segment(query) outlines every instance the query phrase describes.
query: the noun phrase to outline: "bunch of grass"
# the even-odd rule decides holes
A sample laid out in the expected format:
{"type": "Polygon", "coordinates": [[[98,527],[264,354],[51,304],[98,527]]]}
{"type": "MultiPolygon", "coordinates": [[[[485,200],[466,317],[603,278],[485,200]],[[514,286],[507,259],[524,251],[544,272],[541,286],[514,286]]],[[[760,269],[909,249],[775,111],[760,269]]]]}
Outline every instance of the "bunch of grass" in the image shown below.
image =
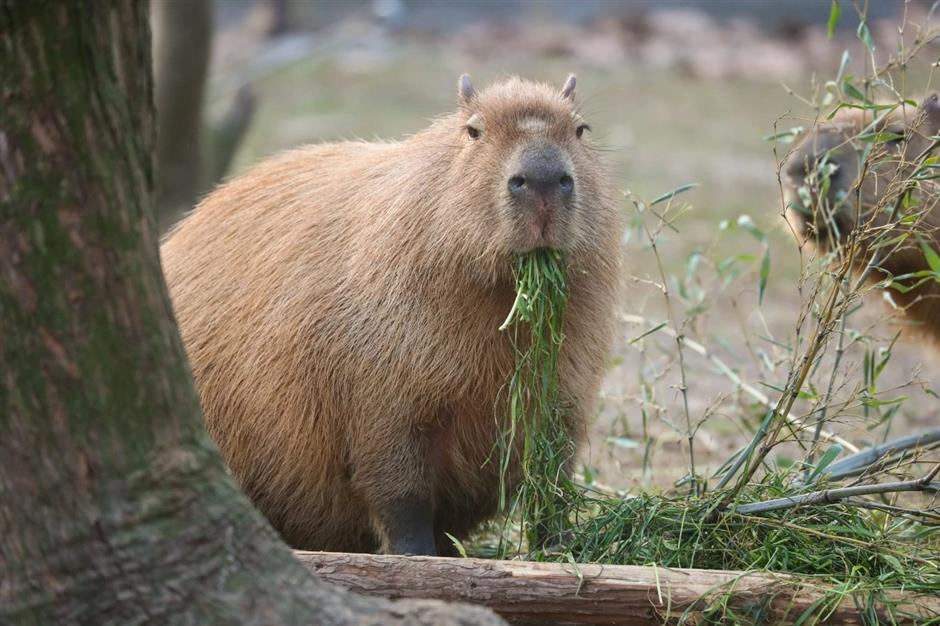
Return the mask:
{"type": "MultiPolygon", "coordinates": [[[[628,497],[602,497],[582,495],[578,508],[578,521],[569,530],[565,550],[541,555],[548,560],[644,565],[655,564],[666,567],[735,570],[764,570],[821,577],[830,582],[851,582],[864,586],[936,593],[940,588],[940,526],[850,504],[796,507],[760,515],[744,515],[718,506],[726,494],[719,490],[699,496],[642,493],[628,497]]],[[[792,475],[776,471],[765,476],[761,483],[747,486],[737,497],[740,504],[794,495],[792,475]]]]}
{"type": "Polygon", "coordinates": [[[507,520],[516,517],[521,525],[520,538],[524,537],[530,546],[541,545],[547,537],[563,532],[569,525],[569,507],[575,496],[575,489],[567,470],[575,450],[568,433],[565,404],[559,390],[557,370],[559,354],[564,341],[563,326],[568,293],[564,255],[557,250],[537,249],[518,257],[514,271],[517,295],[511,310],[501,328],[509,332],[516,357],[515,368],[507,387],[508,418],[499,443],[500,473],[500,508],[509,513],[507,520]],[[519,476],[515,493],[508,493],[513,459],[518,459],[519,476]]]}

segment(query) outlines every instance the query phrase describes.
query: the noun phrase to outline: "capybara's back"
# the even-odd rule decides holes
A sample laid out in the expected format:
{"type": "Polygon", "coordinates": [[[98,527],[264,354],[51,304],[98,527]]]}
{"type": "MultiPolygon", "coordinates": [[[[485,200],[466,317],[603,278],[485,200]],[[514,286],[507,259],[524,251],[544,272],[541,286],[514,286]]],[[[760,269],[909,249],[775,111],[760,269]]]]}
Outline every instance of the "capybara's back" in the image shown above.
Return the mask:
{"type": "Polygon", "coordinates": [[[292,546],[309,549],[430,553],[447,548],[444,532],[460,537],[496,510],[498,479],[493,453],[502,412],[498,398],[512,371],[514,358],[506,333],[498,330],[515,297],[511,269],[515,255],[542,246],[566,251],[571,289],[559,381],[572,412],[572,436],[576,438],[593,407],[611,337],[617,291],[621,228],[616,197],[574,104],[572,76],[562,90],[513,78],[477,93],[465,75],[459,85],[460,109],[401,142],[312,145],[276,156],[216,190],[173,230],[160,249],[172,299],[211,434],[244,490],[292,546]]]}

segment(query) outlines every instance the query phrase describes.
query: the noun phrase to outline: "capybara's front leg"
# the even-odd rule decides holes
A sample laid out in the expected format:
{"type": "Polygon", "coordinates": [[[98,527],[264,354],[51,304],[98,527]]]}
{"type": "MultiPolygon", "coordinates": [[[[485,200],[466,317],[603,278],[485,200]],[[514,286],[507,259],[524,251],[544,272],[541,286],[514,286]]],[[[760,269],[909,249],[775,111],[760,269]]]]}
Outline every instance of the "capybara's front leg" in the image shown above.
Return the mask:
{"type": "Polygon", "coordinates": [[[397,554],[436,555],[432,493],[429,476],[428,440],[402,421],[389,420],[381,422],[373,422],[371,431],[362,433],[351,450],[353,488],[366,500],[371,512],[372,522],[383,552],[397,554]]]}
{"type": "Polygon", "coordinates": [[[386,504],[385,510],[381,515],[386,537],[386,552],[397,554],[426,555],[433,556],[437,555],[433,523],[433,511],[430,499],[416,495],[410,495],[386,504]]]}

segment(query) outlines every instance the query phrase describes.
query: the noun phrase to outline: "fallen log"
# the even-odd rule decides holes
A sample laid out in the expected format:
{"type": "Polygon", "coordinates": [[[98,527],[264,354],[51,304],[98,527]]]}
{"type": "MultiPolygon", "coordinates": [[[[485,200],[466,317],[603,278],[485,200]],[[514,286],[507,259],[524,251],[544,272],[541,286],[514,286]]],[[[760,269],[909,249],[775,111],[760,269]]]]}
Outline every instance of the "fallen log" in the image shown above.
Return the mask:
{"type": "Polygon", "coordinates": [[[392,598],[428,598],[489,606],[512,624],[646,625],[675,622],[685,615],[688,624],[700,623],[709,611],[733,611],[740,623],[793,624],[807,611],[816,618],[803,623],[853,624],[890,623],[889,613],[897,624],[910,622],[911,616],[940,618],[940,597],[897,593],[872,606],[863,596],[825,594],[829,587],[799,578],[774,574],[609,565],[580,565],[475,559],[294,551],[297,558],[322,579],[363,594],[392,598]]]}

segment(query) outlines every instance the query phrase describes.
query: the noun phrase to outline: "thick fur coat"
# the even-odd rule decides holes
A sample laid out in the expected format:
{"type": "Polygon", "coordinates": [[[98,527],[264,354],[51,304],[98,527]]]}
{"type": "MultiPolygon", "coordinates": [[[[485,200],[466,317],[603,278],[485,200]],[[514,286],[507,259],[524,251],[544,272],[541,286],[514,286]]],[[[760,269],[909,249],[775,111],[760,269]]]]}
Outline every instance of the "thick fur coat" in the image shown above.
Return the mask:
{"type": "Polygon", "coordinates": [[[621,221],[618,199],[569,92],[513,78],[478,93],[462,82],[458,110],[403,141],[339,143],[307,146],[275,156],[215,190],[167,236],[161,250],[166,277],[210,433],[245,492],[293,547],[354,552],[389,549],[387,511],[406,501],[429,500],[439,550],[448,546],[443,532],[462,537],[496,510],[498,483],[494,446],[502,416],[500,397],[515,362],[507,333],[498,330],[514,299],[513,256],[534,246],[526,217],[507,197],[506,184],[521,150],[535,141],[557,146],[567,160],[575,188],[573,204],[556,216],[546,240],[568,253],[570,293],[559,382],[572,411],[572,436],[580,439],[585,419],[591,416],[612,337],[620,260],[621,221]]]}

